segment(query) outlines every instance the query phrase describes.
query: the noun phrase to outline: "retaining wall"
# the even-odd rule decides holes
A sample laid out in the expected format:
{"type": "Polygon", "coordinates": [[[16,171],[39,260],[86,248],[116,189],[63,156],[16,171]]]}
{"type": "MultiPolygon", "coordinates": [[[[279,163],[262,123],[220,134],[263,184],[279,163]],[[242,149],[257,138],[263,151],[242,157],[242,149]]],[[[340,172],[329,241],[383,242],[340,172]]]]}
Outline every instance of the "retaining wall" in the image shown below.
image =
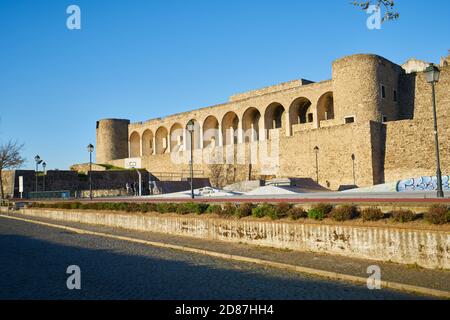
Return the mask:
{"type": "Polygon", "coordinates": [[[387,227],[360,227],[301,223],[239,220],[230,220],[202,217],[127,214],[102,212],[66,210],[22,209],[18,211],[23,215],[123,228],[132,230],[154,232],[214,240],[245,243],[249,244],[301,251],[309,251],[382,261],[389,261],[402,264],[416,264],[422,267],[431,269],[435,268],[450,269],[450,233],[443,231],[417,230],[391,228],[387,227]]]}

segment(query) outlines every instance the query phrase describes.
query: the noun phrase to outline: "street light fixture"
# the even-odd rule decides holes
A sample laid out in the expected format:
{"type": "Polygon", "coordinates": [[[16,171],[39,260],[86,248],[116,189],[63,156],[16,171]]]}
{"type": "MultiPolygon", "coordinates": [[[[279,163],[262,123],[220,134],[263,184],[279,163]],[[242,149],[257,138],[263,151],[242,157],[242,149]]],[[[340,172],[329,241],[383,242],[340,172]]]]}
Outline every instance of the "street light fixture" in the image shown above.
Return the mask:
{"type": "Polygon", "coordinates": [[[46,188],[45,187],[46,169],[46,165],[47,166],[46,162],[44,162],[42,163],[43,171],[43,189],[44,193],[46,188]]]}
{"type": "Polygon", "coordinates": [[[320,150],[318,146],[317,145],[314,149],[314,151],[316,159],[316,182],[319,183],[319,174],[318,159],[318,155],[320,150]]]}
{"type": "Polygon", "coordinates": [[[39,164],[43,163],[42,162],[42,161],[39,155],[36,155],[35,158],[36,165],[35,178],[35,192],[38,192],[38,168],[39,164]]]}
{"type": "Polygon", "coordinates": [[[195,198],[194,194],[193,181],[193,134],[195,129],[195,125],[193,120],[190,120],[187,125],[187,130],[189,131],[190,135],[190,166],[191,194],[191,198],[193,199],[195,198]]]}
{"type": "Polygon", "coordinates": [[[93,199],[92,190],[92,154],[94,150],[94,146],[91,144],[90,143],[87,147],[87,149],[89,153],[90,157],[89,168],[89,188],[90,194],[89,192],[90,198],[91,201],[93,199]]]}
{"type": "Polygon", "coordinates": [[[437,198],[444,198],[444,195],[442,183],[442,174],[440,164],[439,140],[438,133],[437,117],[436,104],[436,99],[435,84],[439,81],[440,75],[440,71],[438,67],[432,64],[425,70],[425,73],[427,82],[431,84],[432,90],[432,104],[433,108],[434,128],[435,143],[436,153],[437,179],[437,198]]]}
{"type": "Polygon", "coordinates": [[[356,186],[356,182],[355,167],[355,161],[356,157],[355,154],[352,154],[351,157],[352,161],[353,175],[353,185],[356,186]]]}

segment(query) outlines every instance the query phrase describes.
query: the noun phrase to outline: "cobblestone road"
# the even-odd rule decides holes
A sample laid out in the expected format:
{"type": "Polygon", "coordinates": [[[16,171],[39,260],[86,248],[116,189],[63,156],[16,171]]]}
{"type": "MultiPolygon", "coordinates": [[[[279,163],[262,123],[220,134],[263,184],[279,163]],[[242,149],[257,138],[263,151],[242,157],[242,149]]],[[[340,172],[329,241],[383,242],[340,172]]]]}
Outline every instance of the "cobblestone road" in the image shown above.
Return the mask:
{"type": "Polygon", "coordinates": [[[395,292],[387,290],[371,291],[362,286],[327,280],[291,272],[244,263],[228,261],[205,256],[151,247],[130,242],[87,235],[81,235],[43,226],[0,218],[0,299],[177,299],[296,299],[418,299],[418,296],[395,292]],[[69,291],[66,286],[67,275],[66,270],[69,265],[80,265],[82,289],[78,291],[69,291]]]}

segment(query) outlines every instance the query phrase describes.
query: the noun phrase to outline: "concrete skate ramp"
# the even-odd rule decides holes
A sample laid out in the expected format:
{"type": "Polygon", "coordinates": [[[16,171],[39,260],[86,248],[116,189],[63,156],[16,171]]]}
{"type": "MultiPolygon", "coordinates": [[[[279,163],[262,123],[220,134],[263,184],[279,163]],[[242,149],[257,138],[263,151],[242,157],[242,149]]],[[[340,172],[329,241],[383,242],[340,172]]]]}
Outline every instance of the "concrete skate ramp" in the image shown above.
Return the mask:
{"type": "MultiPolygon", "coordinates": [[[[190,181],[157,181],[156,183],[158,190],[160,194],[168,194],[180,192],[187,190],[190,190],[190,181]]],[[[194,189],[197,189],[210,186],[210,182],[209,179],[205,178],[206,179],[200,178],[195,178],[193,181],[194,189]]]]}
{"type": "Polygon", "coordinates": [[[372,186],[373,187],[360,188],[343,191],[341,192],[346,193],[382,193],[397,192],[397,182],[393,182],[395,183],[390,183],[372,186]]]}
{"type": "Polygon", "coordinates": [[[304,193],[309,193],[299,188],[293,187],[283,187],[268,185],[270,186],[264,186],[251,191],[246,193],[244,193],[244,195],[249,196],[265,196],[284,195],[294,195],[304,193]]]}
{"type": "MultiPolygon", "coordinates": [[[[240,194],[233,192],[229,192],[222,190],[210,187],[205,187],[203,188],[195,189],[194,194],[195,198],[213,198],[228,197],[232,197],[240,194]]],[[[191,197],[191,193],[190,189],[184,190],[184,191],[172,193],[152,196],[159,198],[167,198],[186,199],[191,197]]]]}
{"type": "Polygon", "coordinates": [[[330,191],[330,190],[322,186],[312,179],[310,178],[296,178],[292,179],[293,183],[293,187],[298,189],[304,192],[325,192],[330,191]]]}

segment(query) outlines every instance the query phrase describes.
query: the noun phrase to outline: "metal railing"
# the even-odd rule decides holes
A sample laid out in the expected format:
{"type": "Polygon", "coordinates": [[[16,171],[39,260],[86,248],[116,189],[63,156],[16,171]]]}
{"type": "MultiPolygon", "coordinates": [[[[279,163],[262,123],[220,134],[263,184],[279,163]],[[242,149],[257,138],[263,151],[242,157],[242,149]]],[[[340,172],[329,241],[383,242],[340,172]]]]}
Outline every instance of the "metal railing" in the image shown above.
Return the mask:
{"type": "Polygon", "coordinates": [[[57,191],[29,192],[28,194],[28,198],[31,199],[70,199],[71,195],[71,192],[66,190],[62,190],[64,191],[57,191]]]}
{"type": "MultiPolygon", "coordinates": [[[[190,171],[188,170],[182,170],[184,171],[176,172],[152,172],[151,174],[161,181],[183,181],[189,179],[190,179],[190,171]]],[[[193,175],[194,178],[205,178],[205,174],[204,170],[194,170],[193,175]]]]}

